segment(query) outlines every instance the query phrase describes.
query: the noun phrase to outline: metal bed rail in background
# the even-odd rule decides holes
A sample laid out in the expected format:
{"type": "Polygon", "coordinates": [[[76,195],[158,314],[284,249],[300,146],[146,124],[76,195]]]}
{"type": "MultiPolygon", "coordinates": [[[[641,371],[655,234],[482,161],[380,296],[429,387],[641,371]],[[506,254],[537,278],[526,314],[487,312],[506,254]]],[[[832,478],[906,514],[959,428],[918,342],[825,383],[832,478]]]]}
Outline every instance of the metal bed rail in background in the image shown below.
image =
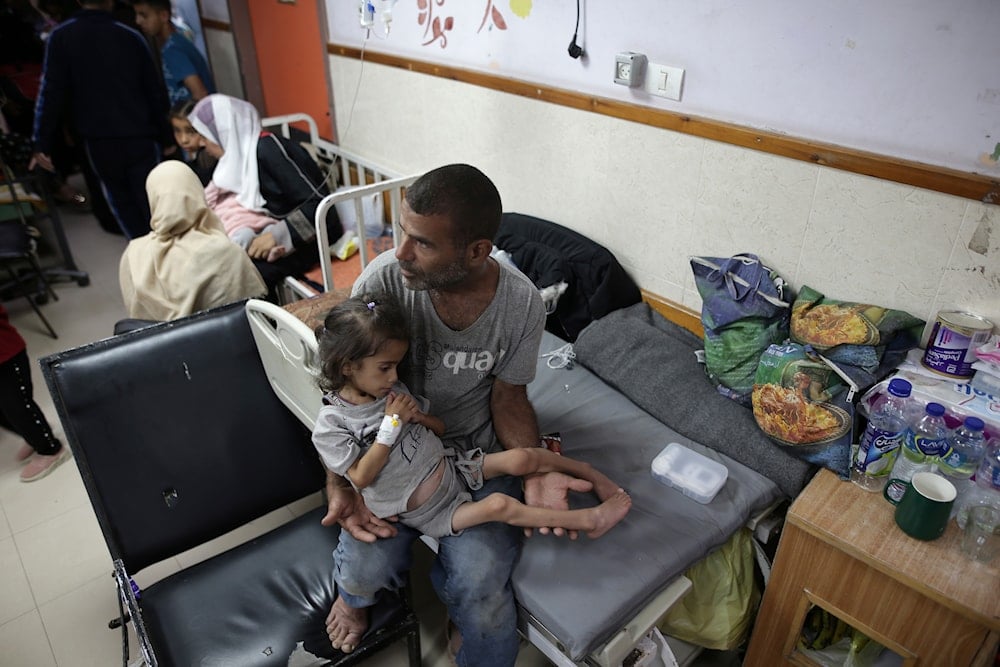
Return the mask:
{"type": "MultiPolygon", "coordinates": [[[[341,202],[351,202],[355,208],[357,224],[356,229],[362,269],[367,265],[368,261],[364,219],[363,202],[365,198],[373,195],[389,199],[389,212],[387,222],[391,222],[392,228],[393,246],[398,238],[398,223],[401,204],[406,188],[419,178],[419,174],[397,177],[365,185],[342,189],[324,198],[318,206],[315,219],[317,240],[321,257],[329,257],[331,244],[325,224],[326,216],[330,208],[341,202]]],[[[330,291],[333,287],[332,269],[329,261],[321,262],[324,291],[330,291]]]]}
{"type": "MultiPolygon", "coordinates": [[[[262,127],[289,139],[296,139],[291,130],[296,129],[306,135],[302,140],[308,144],[324,172],[332,194],[325,197],[317,210],[316,221],[325,220],[329,207],[342,202],[352,202],[355,212],[356,228],[354,232],[358,237],[358,246],[362,269],[369,263],[368,248],[365,231],[365,211],[363,205],[364,198],[373,194],[382,197],[383,204],[387,203],[389,210],[381,224],[391,224],[395,243],[400,205],[404,188],[415,180],[417,176],[403,177],[399,173],[345,149],[319,136],[316,121],[305,112],[262,118],[262,127]]],[[[317,223],[317,239],[321,258],[329,258],[331,245],[339,240],[329,238],[324,224],[317,223]]],[[[315,295],[315,290],[296,278],[287,278],[284,285],[301,299],[315,295]]],[[[324,291],[332,290],[333,282],[329,259],[321,262],[324,291]]]]}

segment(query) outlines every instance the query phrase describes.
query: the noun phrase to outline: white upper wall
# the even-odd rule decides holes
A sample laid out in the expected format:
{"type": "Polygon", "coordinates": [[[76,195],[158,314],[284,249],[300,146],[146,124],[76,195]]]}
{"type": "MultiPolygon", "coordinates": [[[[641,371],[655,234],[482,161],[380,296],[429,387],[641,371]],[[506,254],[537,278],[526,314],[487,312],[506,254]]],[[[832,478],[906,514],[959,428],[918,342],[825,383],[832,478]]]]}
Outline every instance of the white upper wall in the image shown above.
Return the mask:
{"type": "MultiPolygon", "coordinates": [[[[576,19],[576,2],[490,1],[402,1],[395,5],[388,39],[368,38],[366,49],[497,74],[624,101],[961,170],[1000,176],[1000,164],[991,156],[1000,151],[1000,0],[809,0],[758,0],[749,4],[727,0],[635,0],[620,2],[583,2],[578,41],[588,55],[576,61],[566,54],[576,19]],[[615,53],[624,51],[641,52],[652,62],[686,68],[683,97],[678,103],[612,83],[615,53]]],[[[357,1],[327,0],[330,41],[361,47],[365,33],[359,26],[357,1]]],[[[202,0],[204,7],[223,2],[202,0]]]]}

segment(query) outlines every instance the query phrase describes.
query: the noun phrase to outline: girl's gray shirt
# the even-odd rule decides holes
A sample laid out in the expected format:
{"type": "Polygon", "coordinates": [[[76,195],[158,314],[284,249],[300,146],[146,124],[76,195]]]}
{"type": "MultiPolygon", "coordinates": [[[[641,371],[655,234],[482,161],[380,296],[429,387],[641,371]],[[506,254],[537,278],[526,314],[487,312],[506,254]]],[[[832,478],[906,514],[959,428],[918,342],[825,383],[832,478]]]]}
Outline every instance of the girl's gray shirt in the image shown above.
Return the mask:
{"type": "MultiPolygon", "coordinates": [[[[417,487],[434,469],[445,453],[441,440],[429,429],[417,424],[408,423],[404,425],[384,467],[371,484],[361,491],[367,507],[379,518],[405,513],[408,500],[417,487]]],[[[325,466],[333,472],[348,479],[347,472],[354,463],[373,443],[386,412],[386,397],[361,405],[347,402],[335,394],[328,394],[320,411],[313,432],[313,442],[325,466]]],[[[427,413],[429,405],[426,399],[415,395],[420,410],[427,413]]],[[[393,389],[396,393],[410,394],[404,385],[397,383],[393,389]]]]}

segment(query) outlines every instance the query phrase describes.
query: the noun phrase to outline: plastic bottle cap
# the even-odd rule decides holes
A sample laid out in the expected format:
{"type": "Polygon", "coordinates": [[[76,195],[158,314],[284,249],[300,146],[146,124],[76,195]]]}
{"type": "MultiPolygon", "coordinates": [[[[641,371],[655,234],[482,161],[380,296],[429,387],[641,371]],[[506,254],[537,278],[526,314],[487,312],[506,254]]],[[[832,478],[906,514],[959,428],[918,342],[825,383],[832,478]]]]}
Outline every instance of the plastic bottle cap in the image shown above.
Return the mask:
{"type": "Polygon", "coordinates": [[[900,378],[896,378],[891,380],[888,387],[888,392],[896,396],[905,398],[909,396],[911,392],[912,386],[907,380],[900,378]]]}
{"type": "Polygon", "coordinates": [[[945,412],[944,406],[938,403],[931,402],[926,405],[926,413],[931,415],[937,417],[943,416],[945,412]]]}
{"type": "Polygon", "coordinates": [[[975,431],[979,431],[984,429],[984,423],[981,418],[975,417],[967,417],[964,422],[964,425],[969,429],[975,431]]]}

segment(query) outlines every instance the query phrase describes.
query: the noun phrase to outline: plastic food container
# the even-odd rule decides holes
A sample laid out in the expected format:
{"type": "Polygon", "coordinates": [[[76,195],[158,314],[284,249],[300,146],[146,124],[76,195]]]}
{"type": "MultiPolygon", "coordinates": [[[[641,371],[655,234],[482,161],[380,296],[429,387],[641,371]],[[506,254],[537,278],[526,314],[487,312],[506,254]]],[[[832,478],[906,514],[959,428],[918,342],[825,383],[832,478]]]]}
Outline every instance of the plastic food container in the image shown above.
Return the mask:
{"type": "Polygon", "coordinates": [[[724,465],[675,442],[667,445],[652,461],[651,468],[653,477],[664,484],[679,490],[685,495],[702,504],[709,504],[728,479],[728,470],[724,465]]]}

